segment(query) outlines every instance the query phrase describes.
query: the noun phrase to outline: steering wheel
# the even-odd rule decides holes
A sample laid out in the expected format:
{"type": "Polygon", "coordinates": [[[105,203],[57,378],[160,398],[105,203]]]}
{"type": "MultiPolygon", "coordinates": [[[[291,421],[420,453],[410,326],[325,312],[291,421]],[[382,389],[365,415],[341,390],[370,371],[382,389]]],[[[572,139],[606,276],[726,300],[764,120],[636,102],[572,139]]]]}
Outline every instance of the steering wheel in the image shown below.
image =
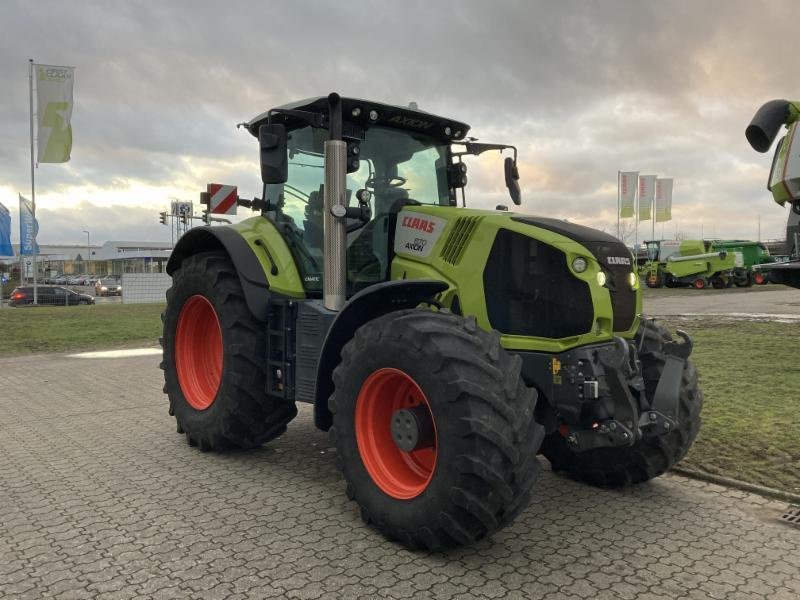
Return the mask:
{"type": "Polygon", "coordinates": [[[376,182],[380,183],[382,185],[393,188],[402,187],[407,182],[406,178],[400,176],[382,177],[373,176],[365,183],[365,187],[370,187],[374,189],[376,182]]]}

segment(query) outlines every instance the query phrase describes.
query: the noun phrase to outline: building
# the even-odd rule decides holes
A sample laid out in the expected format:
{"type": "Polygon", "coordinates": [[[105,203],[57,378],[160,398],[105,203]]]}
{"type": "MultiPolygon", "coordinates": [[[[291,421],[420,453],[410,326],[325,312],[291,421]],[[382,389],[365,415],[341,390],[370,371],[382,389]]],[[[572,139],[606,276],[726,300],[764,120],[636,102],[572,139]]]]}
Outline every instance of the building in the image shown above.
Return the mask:
{"type": "MultiPolygon", "coordinates": [[[[61,274],[90,274],[101,275],[131,273],[153,273],[164,272],[172,249],[171,242],[108,241],[101,245],[60,245],[40,244],[40,252],[37,256],[38,275],[42,278],[55,276],[61,274]]],[[[21,257],[17,256],[0,258],[0,272],[12,273],[15,279],[21,264],[27,279],[32,277],[32,257],[28,256],[21,257]]],[[[14,244],[14,252],[18,254],[19,246],[14,244]]]]}

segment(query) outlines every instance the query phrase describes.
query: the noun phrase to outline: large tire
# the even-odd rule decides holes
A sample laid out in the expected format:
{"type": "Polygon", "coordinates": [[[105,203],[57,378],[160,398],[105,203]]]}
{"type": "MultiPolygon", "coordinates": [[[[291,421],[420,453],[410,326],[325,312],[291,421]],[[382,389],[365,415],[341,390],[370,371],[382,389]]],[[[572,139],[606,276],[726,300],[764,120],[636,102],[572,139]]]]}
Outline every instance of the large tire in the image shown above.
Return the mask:
{"type": "Polygon", "coordinates": [[[466,318],[443,312],[414,309],[391,313],[364,324],[342,351],[342,360],[333,375],[335,390],[329,402],[334,416],[331,432],[349,495],[360,507],[362,518],[388,537],[409,547],[435,549],[474,542],[509,524],[528,503],[531,489],[540,470],[536,455],[544,435],[543,428],[533,420],[537,393],[524,385],[520,375],[521,359],[501,348],[498,333],[481,330],[473,317],[466,318]],[[404,453],[393,443],[389,429],[392,412],[411,398],[426,408],[436,433],[432,447],[404,453]],[[372,406],[383,413],[369,412],[372,406]]]}
{"type": "Polygon", "coordinates": [[[167,292],[167,307],[162,314],[164,390],[169,395],[170,413],[176,417],[178,433],[185,433],[188,443],[203,450],[244,449],[257,447],[281,435],[297,412],[294,401],[278,401],[266,396],[266,324],[256,319],[248,309],[236,270],[228,256],[218,252],[204,252],[186,258],[173,276],[172,286],[167,292]]]}
{"type": "MultiPolygon", "coordinates": [[[[548,435],[542,445],[543,453],[550,461],[554,471],[562,471],[577,480],[601,487],[619,487],[643,482],[659,476],[668,470],[684,457],[695,440],[701,425],[700,413],[703,405],[703,395],[698,386],[697,372],[692,362],[687,360],[683,371],[678,410],[678,427],[666,434],[640,439],[634,446],[611,448],[601,448],[580,453],[573,452],[558,432],[548,435]]],[[[644,321],[637,335],[647,398],[652,398],[665,363],[663,345],[672,339],[667,331],[653,321],[644,321]]]]}

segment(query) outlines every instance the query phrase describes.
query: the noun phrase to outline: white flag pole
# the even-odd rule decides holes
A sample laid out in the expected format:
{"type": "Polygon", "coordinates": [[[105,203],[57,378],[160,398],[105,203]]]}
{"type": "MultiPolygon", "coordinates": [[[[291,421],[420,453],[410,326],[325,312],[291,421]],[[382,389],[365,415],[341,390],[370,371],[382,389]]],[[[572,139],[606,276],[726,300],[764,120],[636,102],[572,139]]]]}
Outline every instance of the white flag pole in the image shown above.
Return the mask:
{"type": "Polygon", "coordinates": [[[620,223],[621,201],[621,173],[622,172],[618,171],[618,193],[617,216],[617,238],[621,238],[620,229],[620,223]]]}
{"type": "Polygon", "coordinates": [[[634,213],[635,232],[634,256],[638,258],[638,233],[639,211],[640,208],[639,203],[640,198],[639,189],[640,184],[639,182],[639,178],[637,175],[637,179],[635,193],[635,215],[634,213]]]}
{"type": "Polygon", "coordinates": [[[35,178],[34,174],[35,170],[34,155],[34,127],[33,104],[33,78],[34,64],[33,59],[29,59],[29,90],[30,112],[30,146],[31,168],[31,196],[33,223],[33,237],[32,250],[34,301],[34,305],[38,304],[37,273],[36,210],[35,195],[35,178]]]}

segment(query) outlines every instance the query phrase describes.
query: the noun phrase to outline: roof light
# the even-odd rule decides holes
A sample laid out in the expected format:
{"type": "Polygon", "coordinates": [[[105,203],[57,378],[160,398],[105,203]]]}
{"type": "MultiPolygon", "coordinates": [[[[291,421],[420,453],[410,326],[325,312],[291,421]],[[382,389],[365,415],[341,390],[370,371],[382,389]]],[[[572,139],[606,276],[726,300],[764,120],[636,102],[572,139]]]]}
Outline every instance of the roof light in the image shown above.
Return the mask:
{"type": "Polygon", "coordinates": [[[356,107],[352,109],[351,113],[353,117],[359,117],[361,113],[362,112],[360,107],[356,107]]]}
{"type": "Polygon", "coordinates": [[[607,277],[604,271],[598,271],[597,276],[597,281],[600,286],[605,286],[607,282],[607,277]]]}
{"type": "Polygon", "coordinates": [[[369,113],[369,117],[371,121],[377,121],[379,117],[379,115],[377,111],[375,110],[371,110],[369,113]]]}
{"type": "Polygon", "coordinates": [[[576,257],[572,262],[572,267],[575,272],[579,273],[583,273],[587,268],[588,264],[585,258],[581,257],[576,257]]]}
{"type": "Polygon", "coordinates": [[[444,132],[446,136],[450,136],[452,131],[450,127],[448,126],[447,125],[444,129],[444,132]]]}

